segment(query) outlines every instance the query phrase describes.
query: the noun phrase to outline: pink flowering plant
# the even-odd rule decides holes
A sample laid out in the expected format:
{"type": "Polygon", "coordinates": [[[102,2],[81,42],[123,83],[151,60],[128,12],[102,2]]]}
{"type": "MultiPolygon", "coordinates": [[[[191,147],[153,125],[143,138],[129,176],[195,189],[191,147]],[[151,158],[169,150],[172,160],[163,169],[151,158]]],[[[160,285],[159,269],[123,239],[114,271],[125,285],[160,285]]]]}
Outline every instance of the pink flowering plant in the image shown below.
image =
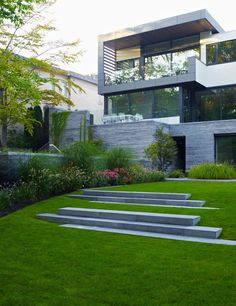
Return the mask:
{"type": "Polygon", "coordinates": [[[107,179],[109,185],[127,184],[128,184],[130,180],[128,172],[128,169],[124,168],[116,168],[112,169],[104,170],[103,173],[107,179]]]}

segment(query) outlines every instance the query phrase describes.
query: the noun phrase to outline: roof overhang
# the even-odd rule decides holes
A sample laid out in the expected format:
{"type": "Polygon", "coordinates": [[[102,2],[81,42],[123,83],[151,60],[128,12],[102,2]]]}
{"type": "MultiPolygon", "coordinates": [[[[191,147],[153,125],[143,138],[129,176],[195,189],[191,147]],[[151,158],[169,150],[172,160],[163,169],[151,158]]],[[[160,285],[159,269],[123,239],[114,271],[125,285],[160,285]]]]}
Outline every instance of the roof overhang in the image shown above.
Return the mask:
{"type": "Polygon", "coordinates": [[[202,32],[210,31],[214,34],[215,33],[220,33],[224,32],[223,28],[219,25],[215,19],[209,14],[207,10],[201,10],[193,12],[149,23],[133,27],[127,28],[123,30],[99,36],[99,41],[104,42],[107,46],[115,49],[116,50],[122,49],[143,44],[149,44],[160,41],[175,39],[180,38],[186,36],[194,35],[198,34],[202,32]]]}

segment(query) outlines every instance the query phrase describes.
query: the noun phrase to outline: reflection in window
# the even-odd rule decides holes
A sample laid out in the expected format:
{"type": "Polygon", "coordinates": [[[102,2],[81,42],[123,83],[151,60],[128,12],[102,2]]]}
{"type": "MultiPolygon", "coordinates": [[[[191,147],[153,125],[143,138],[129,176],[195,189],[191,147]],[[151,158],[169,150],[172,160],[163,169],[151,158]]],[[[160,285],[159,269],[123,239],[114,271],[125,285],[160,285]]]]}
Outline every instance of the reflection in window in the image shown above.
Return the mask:
{"type": "Polygon", "coordinates": [[[227,88],[226,90],[222,90],[220,94],[221,95],[222,105],[222,119],[236,119],[236,88],[227,88]]]}
{"type": "Polygon", "coordinates": [[[170,117],[179,116],[179,87],[174,87],[172,88],[167,88],[155,90],[140,91],[138,92],[127,94],[112,96],[108,97],[108,115],[119,115],[123,114],[128,115],[141,115],[142,119],[159,118],[163,118],[170,117]]]}
{"type": "Polygon", "coordinates": [[[183,51],[179,51],[172,54],[172,70],[176,75],[180,74],[187,73],[188,67],[188,58],[191,57],[195,56],[195,57],[199,58],[199,48],[195,48],[197,49],[192,49],[183,51]]]}
{"type": "Polygon", "coordinates": [[[158,55],[145,57],[145,79],[153,79],[162,77],[167,76],[175,75],[184,74],[188,72],[188,58],[191,57],[195,56],[195,57],[199,58],[199,48],[194,48],[196,49],[192,49],[180,51],[177,52],[158,55]]]}
{"type": "Polygon", "coordinates": [[[128,94],[124,94],[122,95],[118,95],[110,97],[109,96],[108,103],[108,113],[109,115],[114,114],[127,113],[128,115],[129,111],[129,99],[128,94]]]}
{"type": "Polygon", "coordinates": [[[154,109],[155,109],[153,116],[153,117],[158,118],[170,117],[175,116],[179,116],[179,89],[178,87],[174,87],[172,88],[167,88],[156,90],[154,91],[155,101],[154,109]]]}
{"type": "Polygon", "coordinates": [[[236,61],[236,40],[228,40],[230,41],[225,41],[213,44],[207,45],[206,49],[207,51],[207,63],[208,65],[225,63],[230,62],[236,61]]]}
{"type": "Polygon", "coordinates": [[[130,93],[131,105],[131,112],[129,112],[133,115],[142,115],[143,119],[147,119],[152,118],[152,108],[153,98],[152,91],[146,91],[142,92],[130,93]]]}
{"type": "Polygon", "coordinates": [[[164,54],[160,55],[148,57],[145,58],[145,79],[153,79],[171,75],[171,54],[164,54]]]}
{"type": "Polygon", "coordinates": [[[224,136],[226,135],[222,136],[217,136],[215,137],[215,141],[216,147],[215,145],[216,151],[216,162],[222,163],[225,162],[230,163],[236,165],[236,135],[230,135],[224,136]]]}
{"type": "Polygon", "coordinates": [[[221,116],[220,117],[221,107],[220,99],[219,95],[217,91],[212,91],[212,93],[205,95],[203,94],[200,98],[200,112],[199,110],[200,117],[200,121],[206,121],[219,120],[221,116]]]}
{"type": "Polygon", "coordinates": [[[195,121],[206,121],[219,120],[236,119],[236,87],[226,87],[224,88],[220,88],[202,91],[192,95],[189,91],[184,90],[183,92],[184,96],[183,100],[184,116],[184,122],[195,121]]]}

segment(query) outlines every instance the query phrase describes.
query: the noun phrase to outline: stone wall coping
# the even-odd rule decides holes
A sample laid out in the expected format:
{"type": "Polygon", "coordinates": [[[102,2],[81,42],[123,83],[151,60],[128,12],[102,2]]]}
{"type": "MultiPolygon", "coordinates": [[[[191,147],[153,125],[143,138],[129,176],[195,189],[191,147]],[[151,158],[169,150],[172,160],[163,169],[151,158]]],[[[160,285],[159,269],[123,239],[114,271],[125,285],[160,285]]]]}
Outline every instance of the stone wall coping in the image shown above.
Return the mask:
{"type": "Polygon", "coordinates": [[[0,156],[11,156],[11,155],[13,156],[18,155],[25,156],[29,155],[27,156],[45,156],[58,157],[62,157],[65,155],[61,154],[53,154],[41,153],[25,152],[18,152],[10,151],[8,152],[0,152],[0,156]]]}

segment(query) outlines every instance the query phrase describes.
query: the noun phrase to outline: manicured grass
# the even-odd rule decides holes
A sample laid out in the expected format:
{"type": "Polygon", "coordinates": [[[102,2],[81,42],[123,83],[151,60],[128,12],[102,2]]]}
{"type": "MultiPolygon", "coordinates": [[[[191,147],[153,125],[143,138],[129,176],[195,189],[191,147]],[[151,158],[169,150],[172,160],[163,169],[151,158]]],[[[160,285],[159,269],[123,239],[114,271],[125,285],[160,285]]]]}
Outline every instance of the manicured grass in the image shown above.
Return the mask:
{"type": "Polygon", "coordinates": [[[82,306],[110,305],[125,306],[133,305],[138,306],[161,305],[191,306],[208,305],[217,306],[236,305],[236,247],[159,239],[141,237],[63,228],[55,224],[36,219],[34,214],[48,212],[56,212],[58,208],[67,206],[80,207],[91,207],[112,209],[177,213],[200,215],[202,218],[201,225],[220,226],[224,227],[223,239],[236,239],[236,183],[161,182],[157,183],[117,187],[113,189],[148,191],[177,192],[185,192],[192,193],[194,199],[202,199],[207,201],[207,206],[220,207],[218,211],[209,210],[168,208],[101,204],[96,204],[74,199],[70,199],[63,196],[44,201],[21,210],[0,220],[1,241],[0,248],[0,305],[45,306],[71,305],[82,306]]]}

